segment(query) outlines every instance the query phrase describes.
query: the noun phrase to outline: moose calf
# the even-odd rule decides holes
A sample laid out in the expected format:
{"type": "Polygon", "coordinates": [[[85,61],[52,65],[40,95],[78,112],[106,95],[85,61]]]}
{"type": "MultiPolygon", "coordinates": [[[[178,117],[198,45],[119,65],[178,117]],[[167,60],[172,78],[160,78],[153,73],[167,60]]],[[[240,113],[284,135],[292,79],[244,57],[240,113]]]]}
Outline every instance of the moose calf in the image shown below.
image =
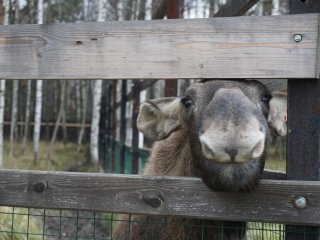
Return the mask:
{"type": "MultiPolygon", "coordinates": [[[[150,100],[144,103],[141,107],[137,122],[137,127],[147,138],[156,141],[149,160],[144,171],[144,175],[177,176],[187,176],[200,177],[208,187],[214,191],[230,191],[234,192],[251,191],[255,189],[261,177],[265,163],[266,139],[270,128],[280,135],[286,135],[286,98],[278,95],[274,96],[262,82],[242,80],[203,80],[190,86],[182,97],[173,97],[150,100]]],[[[235,222],[220,222],[208,220],[200,220],[177,217],[167,217],[165,226],[163,217],[150,217],[134,215],[130,226],[124,222],[118,225],[113,238],[119,240],[129,239],[130,231],[130,240],[153,239],[181,240],[186,239],[213,239],[245,239],[245,223],[235,222]],[[158,224],[147,224],[148,220],[158,224]],[[198,226],[205,223],[205,229],[198,226]],[[228,228],[221,231],[221,225],[228,228]]]]}

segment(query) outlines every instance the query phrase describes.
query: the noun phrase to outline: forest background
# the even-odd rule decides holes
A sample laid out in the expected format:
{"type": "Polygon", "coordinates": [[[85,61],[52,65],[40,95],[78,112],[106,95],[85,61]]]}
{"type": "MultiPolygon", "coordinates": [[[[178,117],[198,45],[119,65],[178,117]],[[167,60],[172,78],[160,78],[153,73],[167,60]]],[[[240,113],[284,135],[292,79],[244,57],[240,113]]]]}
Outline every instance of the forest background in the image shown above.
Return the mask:
{"type": "MultiPolygon", "coordinates": [[[[129,79],[116,81],[104,80],[10,80],[1,79],[0,84],[0,167],[11,168],[74,171],[98,171],[115,172],[115,169],[100,168],[104,150],[109,147],[103,139],[106,137],[102,127],[107,125],[105,115],[108,114],[106,100],[111,98],[111,87],[116,92],[112,94],[116,103],[120,103],[124,93],[129,95],[135,82],[129,79]]],[[[225,4],[226,0],[0,0],[0,24],[50,24],[89,21],[124,21],[162,19],[170,18],[169,6],[174,2],[179,7],[175,18],[206,18],[213,17],[220,7],[225,4]]],[[[288,14],[288,0],[261,0],[245,14],[248,15],[273,15],[288,14]]],[[[284,142],[273,137],[269,140],[280,147],[281,151],[274,147],[271,154],[273,161],[269,162],[269,168],[284,170],[284,142]]],[[[164,96],[165,81],[152,81],[148,88],[140,92],[140,103],[150,98],[160,97],[164,96]]],[[[128,100],[125,104],[126,111],[125,138],[124,144],[128,147],[129,154],[132,140],[133,108],[133,102],[128,100]]],[[[114,122],[113,122],[115,141],[121,142],[121,110],[119,106],[115,111],[114,122]]],[[[188,85],[195,80],[178,80],[176,95],[181,95],[188,85]]],[[[143,149],[151,147],[152,143],[148,142],[140,134],[139,139],[139,147],[143,149]]],[[[139,162],[142,168],[143,162],[139,162]]]]}

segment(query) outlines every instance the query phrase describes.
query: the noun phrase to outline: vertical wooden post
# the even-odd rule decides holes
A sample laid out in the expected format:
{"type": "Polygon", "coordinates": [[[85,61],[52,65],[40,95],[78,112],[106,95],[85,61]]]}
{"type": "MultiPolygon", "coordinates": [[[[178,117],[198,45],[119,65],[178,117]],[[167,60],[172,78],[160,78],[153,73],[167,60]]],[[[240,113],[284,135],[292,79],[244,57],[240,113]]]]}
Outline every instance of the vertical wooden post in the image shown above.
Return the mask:
{"type": "MultiPolygon", "coordinates": [[[[292,180],[302,180],[319,181],[320,179],[320,120],[320,80],[289,79],[288,84],[288,131],[287,154],[287,179],[292,180]]],[[[294,226],[286,225],[286,240],[310,240],[319,239],[319,228],[307,226],[294,226]]],[[[307,13],[313,12],[320,13],[320,2],[315,0],[306,1],[300,0],[290,0],[290,14],[307,13]]],[[[307,200],[307,208],[308,206],[308,197],[304,196],[307,200]]],[[[303,209],[297,210],[303,214],[303,209]]]]}
{"type": "Polygon", "coordinates": [[[126,131],[126,113],[127,93],[127,80],[122,80],[121,89],[121,102],[120,125],[120,173],[125,173],[125,151],[126,131]]]}
{"type": "MultiPolygon", "coordinates": [[[[170,19],[176,19],[180,18],[180,1],[182,0],[167,0],[167,18],[170,19]]],[[[177,94],[177,89],[178,85],[177,80],[176,80],[170,79],[172,80],[165,80],[165,96],[168,97],[176,96],[177,94]]]]}
{"type": "Polygon", "coordinates": [[[132,99],[133,103],[132,120],[132,167],[131,174],[138,174],[139,168],[139,132],[136,125],[136,121],[139,111],[140,105],[140,101],[141,81],[137,80],[133,82],[132,94],[133,92],[132,99]]]}
{"type": "Polygon", "coordinates": [[[180,4],[181,0],[167,0],[167,18],[170,19],[176,19],[180,17],[180,4]]]}

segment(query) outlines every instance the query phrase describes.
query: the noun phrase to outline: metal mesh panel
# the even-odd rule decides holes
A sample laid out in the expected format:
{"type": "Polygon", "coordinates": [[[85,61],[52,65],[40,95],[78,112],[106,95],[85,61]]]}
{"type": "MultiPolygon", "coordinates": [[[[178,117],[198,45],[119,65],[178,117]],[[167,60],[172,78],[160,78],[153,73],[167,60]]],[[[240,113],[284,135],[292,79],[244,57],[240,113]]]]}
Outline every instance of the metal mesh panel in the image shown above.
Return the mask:
{"type": "MultiPolygon", "coordinates": [[[[136,222],[131,215],[120,215],[116,214],[86,211],[66,210],[36,209],[9,207],[0,207],[0,239],[3,240],[45,240],[71,239],[83,240],[87,239],[98,240],[116,240],[116,238],[112,237],[112,233],[115,229],[117,224],[121,223],[129,227],[128,229],[135,224],[141,224],[142,222],[136,222]]],[[[269,223],[265,223],[249,222],[246,228],[246,236],[248,240],[285,240],[285,226],[281,224],[269,223]]],[[[148,239],[155,240],[155,236],[153,236],[152,231],[154,225],[161,225],[164,232],[172,224],[177,224],[164,217],[155,221],[156,218],[145,216],[143,221],[148,230],[141,239],[148,239]]],[[[200,238],[195,238],[187,233],[188,228],[197,228],[204,233],[208,228],[218,228],[216,227],[206,225],[203,221],[199,220],[197,224],[190,224],[187,222],[183,223],[182,240],[189,240],[207,239],[203,233],[200,238]]],[[[219,226],[218,232],[227,231],[228,226],[219,226]]],[[[131,239],[130,231],[125,234],[125,239],[131,239]]],[[[310,234],[307,239],[319,239],[319,234],[310,238],[310,234]]],[[[306,231],[305,236],[309,235],[306,231]]]]}

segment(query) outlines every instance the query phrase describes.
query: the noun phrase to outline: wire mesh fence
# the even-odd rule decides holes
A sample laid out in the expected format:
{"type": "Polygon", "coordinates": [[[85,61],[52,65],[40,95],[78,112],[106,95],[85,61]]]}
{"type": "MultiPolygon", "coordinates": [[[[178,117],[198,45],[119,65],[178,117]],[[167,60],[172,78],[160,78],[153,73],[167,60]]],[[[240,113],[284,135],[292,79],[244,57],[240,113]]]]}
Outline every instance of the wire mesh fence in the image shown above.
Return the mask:
{"type": "MultiPolygon", "coordinates": [[[[8,207],[0,207],[0,240],[51,240],[69,239],[86,240],[90,239],[95,240],[117,240],[113,233],[119,223],[126,223],[129,227],[136,223],[131,215],[121,215],[110,213],[93,212],[89,211],[65,210],[39,209],[8,207]]],[[[250,222],[246,225],[246,240],[285,240],[285,226],[281,224],[272,223],[250,222]]],[[[157,225],[162,224],[165,228],[171,224],[176,224],[169,221],[164,217],[162,222],[154,221],[150,218],[146,216],[146,223],[152,230],[152,225],[157,225]]],[[[198,227],[205,231],[205,229],[213,226],[206,226],[200,219],[197,225],[192,225],[184,223],[183,229],[193,228],[198,227]]],[[[195,238],[185,233],[181,239],[186,240],[202,240],[207,239],[205,235],[195,238]]],[[[150,233],[145,235],[138,239],[147,240],[158,240],[150,233]]],[[[307,239],[320,239],[319,235],[310,236],[306,231],[307,239]]],[[[125,239],[131,239],[130,230],[125,239]]],[[[222,231],[227,229],[219,229],[222,231]]]]}

